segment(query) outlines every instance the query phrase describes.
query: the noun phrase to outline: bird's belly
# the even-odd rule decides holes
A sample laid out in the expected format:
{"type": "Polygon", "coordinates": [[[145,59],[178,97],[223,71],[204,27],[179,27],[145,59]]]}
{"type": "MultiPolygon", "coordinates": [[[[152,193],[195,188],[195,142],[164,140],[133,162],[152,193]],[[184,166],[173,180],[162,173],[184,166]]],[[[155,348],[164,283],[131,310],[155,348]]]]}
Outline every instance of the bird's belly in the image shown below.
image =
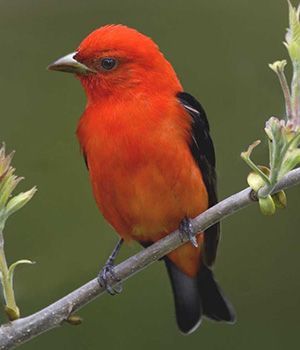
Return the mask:
{"type": "Polygon", "coordinates": [[[170,162],[165,161],[150,162],[134,167],[122,163],[117,167],[105,167],[114,171],[106,172],[99,167],[96,171],[90,170],[94,193],[99,207],[104,216],[124,239],[132,239],[140,241],[149,241],[154,242],[177,228],[184,217],[194,217],[206,209],[208,205],[207,193],[199,170],[192,160],[187,161],[186,157],[175,158],[170,162]]]}

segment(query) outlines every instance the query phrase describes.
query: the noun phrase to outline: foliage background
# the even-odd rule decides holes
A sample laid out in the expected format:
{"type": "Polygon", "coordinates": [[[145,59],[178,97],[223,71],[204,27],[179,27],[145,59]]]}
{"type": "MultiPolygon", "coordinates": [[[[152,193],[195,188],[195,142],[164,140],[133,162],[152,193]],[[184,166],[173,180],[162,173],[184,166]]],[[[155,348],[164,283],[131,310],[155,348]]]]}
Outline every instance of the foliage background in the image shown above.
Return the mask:
{"type": "MultiPolygon", "coordinates": [[[[45,67],[55,59],[74,50],[83,37],[98,26],[109,23],[122,23],[136,28],[152,37],[174,66],[186,90],[194,94],[206,108],[210,121],[218,158],[219,190],[221,199],[243,188],[248,170],[238,155],[254,140],[263,136],[263,123],[270,115],[283,115],[283,101],[276,77],[266,64],[288,56],[282,43],[287,20],[287,5],[285,0],[214,0],[163,1],[113,0],[51,0],[0,0],[0,88],[1,118],[0,139],[6,141],[9,150],[16,149],[15,165],[19,174],[27,177],[20,187],[27,188],[36,184],[40,190],[32,202],[9,222],[6,229],[6,249],[10,262],[25,257],[37,261],[37,265],[21,267],[16,276],[17,300],[24,316],[50,303],[95,276],[114,245],[117,237],[99,214],[91,194],[87,173],[80,154],[74,132],[78,118],[84,107],[85,97],[81,88],[72,76],[46,72],[45,67]]],[[[186,338],[177,333],[169,284],[162,263],[156,264],[126,283],[123,294],[113,298],[106,296],[92,303],[80,312],[85,322],[79,327],[66,326],[46,334],[23,346],[23,349],[91,349],[108,347],[112,349],[176,349],[202,347],[208,350],[227,349],[280,349],[299,345],[300,282],[299,277],[299,188],[288,191],[288,210],[278,212],[274,217],[263,217],[254,205],[223,222],[223,237],[215,270],[220,282],[236,308],[238,320],[234,326],[204,322],[199,331],[186,338]]],[[[267,155],[267,148],[264,144],[255,151],[257,161],[263,162],[267,155]]],[[[123,250],[121,258],[131,255],[140,248],[134,244],[123,250]]]]}

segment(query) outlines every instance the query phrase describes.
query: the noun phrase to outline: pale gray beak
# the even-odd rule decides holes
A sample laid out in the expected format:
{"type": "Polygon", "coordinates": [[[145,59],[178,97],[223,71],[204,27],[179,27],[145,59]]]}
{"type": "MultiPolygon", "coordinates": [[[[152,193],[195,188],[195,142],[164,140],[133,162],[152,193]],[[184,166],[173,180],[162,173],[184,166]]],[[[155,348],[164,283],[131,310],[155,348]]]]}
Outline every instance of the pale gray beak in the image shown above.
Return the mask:
{"type": "Polygon", "coordinates": [[[48,70],[59,71],[73,73],[80,74],[84,74],[84,75],[92,73],[96,73],[96,71],[95,71],[83,64],[77,61],[74,57],[77,53],[78,52],[73,52],[57,60],[51,64],[47,67],[48,70]]]}

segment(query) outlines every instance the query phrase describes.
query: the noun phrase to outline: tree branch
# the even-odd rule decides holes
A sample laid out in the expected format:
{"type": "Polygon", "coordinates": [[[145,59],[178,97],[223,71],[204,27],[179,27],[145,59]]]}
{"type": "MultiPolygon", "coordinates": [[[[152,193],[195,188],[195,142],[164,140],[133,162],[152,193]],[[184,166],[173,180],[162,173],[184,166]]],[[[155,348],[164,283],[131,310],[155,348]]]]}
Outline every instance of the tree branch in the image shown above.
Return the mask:
{"type": "MultiPolygon", "coordinates": [[[[0,326],[0,349],[5,350],[14,348],[23,343],[39,335],[44,332],[59,326],[72,314],[91,301],[105,292],[105,288],[101,287],[95,278],[61,299],[34,314],[0,326]]],[[[115,267],[115,278],[110,278],[108,282],[111,285],[115,285],[120,281],[124,281],[186,242],[187,238],[182,241],[179,231],[177,230],[134,256],[129,258],[115,267]]],[[[203,231],[215,223],[255,202],[256,197],[249,187],[231,196],[220,202],[195,218],[192,222],[195,232],[203,231]]],[[[276,186],[273,193],[296,185],[300,183],[300,168],[288,173],[276,186]]]]}

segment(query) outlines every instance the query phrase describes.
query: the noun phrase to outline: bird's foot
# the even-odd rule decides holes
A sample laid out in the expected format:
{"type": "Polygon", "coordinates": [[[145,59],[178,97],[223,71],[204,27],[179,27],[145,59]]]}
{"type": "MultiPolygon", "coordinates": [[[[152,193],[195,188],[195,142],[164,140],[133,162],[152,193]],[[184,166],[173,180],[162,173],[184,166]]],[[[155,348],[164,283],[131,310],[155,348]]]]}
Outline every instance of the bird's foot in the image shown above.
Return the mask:
{"type": "Polygon", "coordinates": [[[180,225],[179,230],[182,241],[184,241],[187,237],[194,247],[198,247],[198,245],[196,237],[194,235],[194,231],[191,219],[187,218],[185,218],[181,221],[180,225]]]}
{"type": "Polygon", "coordinates": [[[104,265],[103,269],[100,272],[98,276],[98,280],[99,284],[101,287],[105,287],[108,293],[113,296],[113,295],[120,294],[122,291],[122,287],[121,283],[118,283],[114,286],[110,286],[108,283],[109,279],[115,279],[116,281],[120,281],[116,276],[114,270],[114,264],[110,262],[108,262],[104,265]]]}

